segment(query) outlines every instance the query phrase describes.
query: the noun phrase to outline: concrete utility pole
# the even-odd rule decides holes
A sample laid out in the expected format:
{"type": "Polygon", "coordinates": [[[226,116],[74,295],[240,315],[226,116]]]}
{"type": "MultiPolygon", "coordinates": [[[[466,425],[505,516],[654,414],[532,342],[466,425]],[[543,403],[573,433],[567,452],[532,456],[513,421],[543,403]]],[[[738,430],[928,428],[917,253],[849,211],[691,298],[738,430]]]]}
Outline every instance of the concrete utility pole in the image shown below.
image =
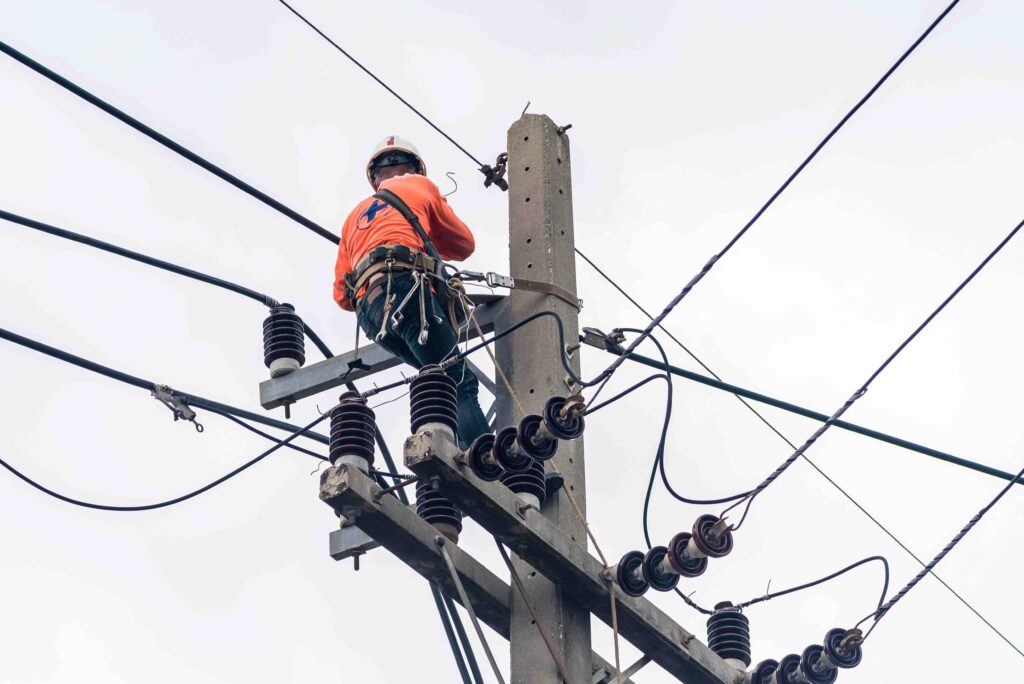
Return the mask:
{"type": "MultiPolygon", "coordinates": [[[[509,248],[511,277],[557,284],[576,298],[576,285],[569,142],[566,132],[544,115],[526,114],[509,128],[507,140],[509,184],[509,248]]],[[[497,343],[497,357],[507,373],[513,389],[526,413],[540,414],[545,401],[551,396],[571,393],[565,385],[555,322],[545,317],[497,343]]],[[[564,594],[554,583],[516,557],[512,558],[542,624],[553,636],[571,681],[586,682],[591,675],[590,612],[564,594]]],[[[511,654],[511,681],[518,684],[556,684],[561,679],[537,627],[518,592],[512,593],[511,654]]],[[[578,310],[555,296],[512,288],[507,311],[507,324],[515,323],[541,310],[552,310],[562,318],[567,344],[578,339],[578,310]]],[[[582,439],[563,443],[547,468],[559,471],[582,511],[586,513],[585,466],[582,439]]],[[[586,532],[562,490],[543,504],[542,513],[584,549],[588,546],[586,532]]],[[[515,425],[522,417],[503,383],[498,384],[498,426],[515,425]]],[[[574,359],[574,371],[579,372],[578,354],[574,359]]]]}
{"type": "MultiPolygon", "coordinates": [[[[612,626],[611,591],[605,566],[588,551],[586,529],[569,500],[568,491],[586,515],[585,466],[582,439],[559,439],[555,457],[543,465],[564,477],[564,488],[546,499],[538,511],[526,501],[535,494],[515,493],[500,481],[481,475],[458,447],[448,426],[422,423],[404,444],[405,465],[424,483],[462,509],[465,515],[513,551],[512,562],[530,605],[515,587],[490,572],[464,549],[438,535],[440,530],[375,483],[359,460],[340,455],[321,475],[320,498],[344,518],[344,526],[330,534],[330,553],[335,559],[357,558],[379,547],[385,548],[510,642],[512,684],[605,684],[616,681],[613,666],[591,650],[590,614],[612,626]],[[552,640],[553,659],[539,628],[552,640]],[[556,660],[566,671],[563,681],[556,660]],[[538,613],[534,624],[529,606],[538,613]]],[[[508,130],[510,278],[495,276],[494,282],[512,289],[508,297],[491,297],[475,311],[484,332],[503,330],[539,311],[551,310],[560,315],[568,345],[579,341],[568,136],[545,115],[525,115],[508,130]]],[[[622,684],[632,684],[631,676],[650,661],[686,684],[738,684],[745,676],[645,598],[614,592],[619,633],[645,655],[623,671],[622,684]]],[[[570,395],[554,320],[543,317],[497,342],[496,356],[514,392],[509,392],[502,380],[495,383],[497,427],[519,426],[520,412],[540,414],[548,398],[570,395]]],[[[399,365],[397,360],[379,345],[371,345],[260,383],[261,404],[269,410],[399,365]]],[[[579,375],[578,357],[573,358],[573,370],[579,375]]]]}

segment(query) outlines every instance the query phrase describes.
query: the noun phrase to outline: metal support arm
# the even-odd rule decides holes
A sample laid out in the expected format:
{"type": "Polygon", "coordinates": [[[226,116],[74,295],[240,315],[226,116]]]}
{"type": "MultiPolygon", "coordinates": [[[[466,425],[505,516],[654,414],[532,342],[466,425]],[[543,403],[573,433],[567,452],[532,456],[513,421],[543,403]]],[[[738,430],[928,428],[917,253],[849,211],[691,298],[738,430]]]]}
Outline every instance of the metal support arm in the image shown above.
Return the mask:
{"type": "MultiPolygon", "coordinates": [[[[341,465],[325,469],[321,475],[320,498],[336,509],[358,508],[358,527],[369,535],[419,574],[436,584],[444,593],[462,603],[436,543],[437,530],[394,497],[387,495],[377,498],[381,488],[368,477],[356,469],[341,465]]],[[[447,549],[479,619],[505,639],[509,638],[511,587],[489,570],[455,545],[449,545],[447,549]]],[[[597,654],[592,654],[594,672],[613,672],[615,668],[597,654]]],[[[623,677],[624,684],[633,684],[631,680],[623,677]]]]}
{"type": "MultiPolygon", "coordinates": [[[[455,455],[424,432],[406,441],[406,466],[422,477],[438,477],[447,494],[470,516],[605,623],[611,625],[609,594],[602,564],[546,518],[531,508],[524,506],[514,493],[499,483],[482,481],[455,461],[455,455]]],[[[646,599],[628,597],[619,592],[616,596],[619,628],[621,635],[675,677],[689,684],[731,684],[741,680],[742,675],[646,599]]]]}

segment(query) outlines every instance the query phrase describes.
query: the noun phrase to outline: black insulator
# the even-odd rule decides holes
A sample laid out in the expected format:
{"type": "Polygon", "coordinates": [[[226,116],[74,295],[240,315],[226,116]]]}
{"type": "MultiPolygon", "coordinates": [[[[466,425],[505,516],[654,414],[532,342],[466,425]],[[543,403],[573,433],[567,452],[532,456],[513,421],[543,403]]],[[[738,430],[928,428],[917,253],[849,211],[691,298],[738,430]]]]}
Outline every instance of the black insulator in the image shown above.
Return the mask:
{"type": "Polygon", "coordinates": [[[466,459],[473,473],[482,480],[490,482],[498,480],[504,471],[494,458],[492,453],[495,437],[494,433],[485,433],[475,439],[466,452],[466,459]]]}
{"type": "Polygon", "coordinates": [[[680,575],[691,578],[702,575],[708,567],[708,557],[692,557],[686,554],[686,550],[693,535],[687,532],[683,532],[674,536],[668,545],[668,555],[670,564],[680,575]]]}
{"type": "Polygon", "coordinates": [[[778,684],[805,684],[802,677],[799,672],[800,656],[793,653],[782,658],[779,662],[778,668],[775,674],[775,679],[778,684]]]}
{"type": "Polygon", "coordinates": [[[642,596],[650,586],[643,576],[642,567],[644,555],[641,551],[630,551],[625,554],[616,566],[615,577],[616,582],[623,592],[628,595],[634,597],[642,596]]]}
{"type": "Polygon", "coordinates": [[[653,589],[663,592],[670,591],[675,588],[680,579],[680,574],[666,571],[662,566],[662,561],[666,558],[668,550],[666,546],[655,546],[645,554],[642,566],[643,576],[653,589]]]}
{"type": "Polygon", "coordinates": [[[273,307],[269,315],[263,323],[264,361],[266,366],[271,369],[272,377],[285,374],[303,365],[305,361],[304,348],[304,326],[293,305],[285,303],[273,307]]]}
{"type": "Polygon", "coordinates": [[[751,644],[748,618],[729,602],[716,604],[714,613],[708,618],[707,625],[708,639],[707,646],[721,658],[738,660],[748,667],[751,661],[751,644]]]}
{"type": "Polygon", "coordinates": [[[513,492],[519,494],[532,494],[537,498],[538,504],[542,504],[546,497],[546,492],[544,467],[542,463],[532,459],[528,471],[515,473],[507,472],[501,476],[501,482],[507,486],[513,492]]]}
{"type": "Polygon", "coordinates": [[[530,470],[537,461],[518,447],[516,443],[518,430],[513,425],[499,430],[496,434],[493,450],[494,457],[501,466],[509,473],[524,473],[530,470]]]}
{"type": "Polygon", "coordinates": [[[778,661],[771,659],[767,659],[762,661],[751,671],[750,684],[775,684],[773,676],[777,670],[779,665],[778,661]]]}
{"type": "Polygon", "coordinates": [[[838,676],[838,670],[824,655],[824,650],[823,646],[815,644],[806,648],[801,656],[799,669],[801,674],[809,684],[833,684],[838,676]]]}
{"type": "Polygon", "coordinates": [[[534,459],[545,461],[553,457],[558,450],[558,440],[542,433],[541,428],[544,423],[540,415],[527,415],[521,420],[517,432],[517,441],[520,448],[534,459]]]}
{"type": "Polygon", "coordinates": [[[366,460],[368,466],[373,463],[375,450],[375,414],[366,404],[366,400],[354,392],[347,392],[340,397],[340,403],[332,410],[330,420],[329,460],[334,465],[342,455],[350,455],[360,457],[366,460]]]}
{"type": "Polygon", "coordinates": [[[417,377],[410,383],[410,412],[411,432],[416,433],[419,428],[428,423],[438,423],[448,426],[454,434],[457,429],[458,416],[456,386],[456,382],[437,366],[429,365],[422,368],[417,377]]]}
{"type": "Polygon", "coordinates": [[[848,631],[841,628],[834,628],[826,634],[823,644],[824,655],[837,667],[846,669],[855,667],[860,664],[863,653],[859,639],[854,645],[848,645],[844,647],[842,643],[848,631]]]}
{"type": "Polygon", "coordinates": [[[545,404],[542,418],[545,426],[551,434],[560,439],[571,440],[582,436],[585,426],[583,416],[572,417],[568,415],[562,416],[560,412],[566,401],[565,397],[553,396],[545,404]]]}
{"type": "Polygon", "coordinates": [[[733,538],[731,530],[727,528],[719,533],[711,531],[720,521],[720,517],[710,514],[706,514],[699,517],[694,523],[692,531],[694,542],[698,549],[707,556],[716,558],[723,557],[729,554],[733,548],[733,538]]]}
{"type": "Polygon", "coordinates": [[[417,515],[447,535],[450,539],[453,535],[457,540],[458,533],[462,532],[462,512],[445,496],[433,488],[431,481],[421,480],[416,485],[416,511],[417,515]]]}

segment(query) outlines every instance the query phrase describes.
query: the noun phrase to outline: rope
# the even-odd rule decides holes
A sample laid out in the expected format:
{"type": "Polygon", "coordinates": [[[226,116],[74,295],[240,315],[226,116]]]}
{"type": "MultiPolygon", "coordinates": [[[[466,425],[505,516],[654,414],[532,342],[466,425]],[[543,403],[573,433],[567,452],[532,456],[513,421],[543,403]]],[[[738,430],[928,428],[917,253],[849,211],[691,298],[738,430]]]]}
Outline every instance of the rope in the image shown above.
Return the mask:
{"type": "Polygon", "coordinates": [[[519,592],[553,659],[563,681],[570,684],[570,680],[552,641],[544,628],[538,615],[527,596],[525,588],[519,575],[515,569],[501,542],[496,537],[495,540],[499,552],[509,571],[511,577],[519,592]]]}
{"type": "MultiPolygon", "coordinates": [[[[563,487],[561,491],[565,494],[579,523],[583,526],[589,539],[593,545],[606,571],[610,569],[606,558],[591,528],[570,489],[563,487]]],[[[476,329],[480,338],[484,338],[484,333],[476,318],[461,281],[457,279],[453,279],[448,283],[452,290],[457,293],[467,313],[467,317],[476,329]]],[[[516,407],[522,417],[528,415],[507,377],[502,366],[488,346],[485,348],[498,374],[513,400],[516,407]]],[[[618,684],[621,684],[621,672],[619,650],[619,636],[617,624],[617,615],[614,585],[614,580],[610,584],[611,608],[614,638],[616,674],[618,684]]],[[[540,623],[534,615],[535,621],[539,627],[540,623]]]]}

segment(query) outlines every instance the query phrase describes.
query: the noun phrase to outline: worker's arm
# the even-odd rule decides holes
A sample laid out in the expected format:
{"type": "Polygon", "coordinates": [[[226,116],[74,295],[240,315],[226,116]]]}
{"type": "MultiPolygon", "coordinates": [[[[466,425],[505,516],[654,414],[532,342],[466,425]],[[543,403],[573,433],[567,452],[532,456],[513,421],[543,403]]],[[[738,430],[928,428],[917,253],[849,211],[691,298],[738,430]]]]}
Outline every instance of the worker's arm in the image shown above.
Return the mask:
{"type": "Polygon", "coordinates": [[[471,255],[475,248],[475,240],[468,227],[456,216],[437,186],[427,177],[416,174],[403,174],[383,181],[379,186],[380,190],[390,190],[404,200],[420,218],[423,228],[443,259],[460,261],[471,255]]]}
{"type": "Polygon", "coordinates": [[[336,302],[341,308],[350,311],[354,311],[353,305],[346,294],[344,276],[352,270],[352,266],[350,256],[347,249],[347,243],[345,239],[346,231],[349,222],[347,220],[342,232],[342,238],[339,245],[338,254],[335,269],[335,275],[333,289],[333,295],[336,302]]]}
{"type": "Polygon", "coordinates": [[[438,187],[432,182],[428,180],[430,194],[428,230],[428,235],[435,244],[442,258],[459,261],[463,260],[470,256],[475,250],[475,241],[471,232],[464,222],[458,217],[448,204],[446,198],[440,194],[438,187]]]}

